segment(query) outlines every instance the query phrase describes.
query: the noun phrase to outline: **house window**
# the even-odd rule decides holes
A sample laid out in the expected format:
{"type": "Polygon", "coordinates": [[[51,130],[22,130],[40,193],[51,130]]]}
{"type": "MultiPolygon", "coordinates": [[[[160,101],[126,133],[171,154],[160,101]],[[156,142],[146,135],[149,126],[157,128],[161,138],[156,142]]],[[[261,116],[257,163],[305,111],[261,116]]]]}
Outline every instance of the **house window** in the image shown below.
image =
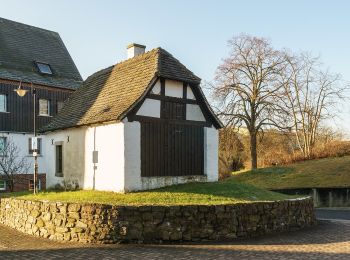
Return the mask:
{"type": "MultiPolygon", "coordinates": [[[[38,147],[37,151],[36,151],[38,155],[41,155],[42,140],[41,138],[37,138],[37,147],[38,147]]],[[[31,156],[33,154],[34,150],[32,148],[32,138],[28,138],[28,152],[31,156]]]]}
{"type": "Polygon", "coordinates": [[[0,156],[3,155],[4,150],[5,150],[7,139],[6,137],[0,137],[0,156]]]}
{"type": "MultiPolygon", "coordinates": [[[[30,180],[29,181],[29,190],[33,190],[34,188],[34,180],[32,179],[30,180]]],[[[41,190],[41,181],[42,180],[38,179],[38,185],[37,183],[38,190],[41,190]]]]}
{"type": "Polygon", "coordinates": [[[50,101],[46,99],[39,99],[39,115],[42,116],[50,116],[50,101]]]}
{"type": "Polygon", "coordinates": [[[6,181],[4,180],[0,180],[0,191],[2,191],[6,190],[6,181]]]}
{"type": "Polygon", "coordinates": [[[35,62],[36,65],[40,73],[44,74],[51,75],[53,74],[51,68],[49,64],[40,62],[35,62]]]}
{"type": "Polygon", "coordinates": [[[7,112],[7,96],[4,94],[0,94],[0,112],[7,112]]]}
{"type": "Polygon", "coordinates": [[[57,112],[58,112],[63,108],[64,102],[60,101],[57,101],[57,112]]]}
{"type": "Polygon", "coordinates": [[[62,150],[63,146],[61,145],[56,145],[56,171],[55,175],[58,177],[63,177],[63,152],[62,150]]]}

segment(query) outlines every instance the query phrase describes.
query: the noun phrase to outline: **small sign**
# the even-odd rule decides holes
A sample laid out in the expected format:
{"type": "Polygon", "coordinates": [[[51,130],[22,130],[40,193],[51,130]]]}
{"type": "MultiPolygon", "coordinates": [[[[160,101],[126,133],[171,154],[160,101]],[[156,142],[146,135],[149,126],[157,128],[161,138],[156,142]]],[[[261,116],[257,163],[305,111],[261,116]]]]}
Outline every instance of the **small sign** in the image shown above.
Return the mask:
{"type": "Polygon", "coordinates": [[[33,137],[31,138],[32,146],[32,150],[38,150],[38,138],[37,137],[33,137]]]}

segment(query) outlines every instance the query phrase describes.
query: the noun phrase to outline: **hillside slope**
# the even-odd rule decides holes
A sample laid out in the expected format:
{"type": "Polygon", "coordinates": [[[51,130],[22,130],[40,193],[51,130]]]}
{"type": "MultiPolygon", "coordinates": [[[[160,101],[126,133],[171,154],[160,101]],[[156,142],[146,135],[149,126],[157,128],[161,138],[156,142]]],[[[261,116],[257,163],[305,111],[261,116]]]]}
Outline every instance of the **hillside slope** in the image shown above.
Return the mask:
{"type": "Polygon", "coordinates": [[[261,188],[270,189],[301,188],[326,187],[350,187],[350,156],[344,156],[346,157],[330,158],[306,161],[285,166],[286,167],[276,167],[264,168],[252,171],[242,171],[233,174],[232,180],[238,182],[250,184],[261,188]]]}

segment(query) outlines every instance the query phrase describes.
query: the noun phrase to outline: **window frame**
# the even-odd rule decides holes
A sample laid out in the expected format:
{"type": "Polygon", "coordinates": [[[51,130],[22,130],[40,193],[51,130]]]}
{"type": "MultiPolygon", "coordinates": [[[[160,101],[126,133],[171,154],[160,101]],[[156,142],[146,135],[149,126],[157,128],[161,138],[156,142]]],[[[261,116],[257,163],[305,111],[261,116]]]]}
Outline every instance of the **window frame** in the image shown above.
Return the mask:
{"type": "Polygon", "coordinates": [[[3,183],[3,187],[2,188],[0,184],[0,191],[6,191],[6,185],[7,187],[6,182],[5,180],[0,180],[0,183],[3,183]]]}
{"type": "Polygon", "coordinates": [[[50,64],[44,62],[36,61],[34,62],[39,72],[40,73],[46,75],[53,75],[53,71],[51,66],[50,65],[50,64]],[[43,71],[41,67],[40,68],[41,64],[43,66],[47,66],[47,67],[50,72],[43,71]]]}
{"type": "Polygon", "coordinates": [[[39,98],[38,103],[39,108],[38,109],[38,115],[41,116],[51,116],[51,111],[50,107],[51,105],[51,101],[48,99],[43,98],[39,98]],[[47,114],[42,114],[41,111],[41,104],[40,106],[41,101],[46,101],[47,105],[47,114]]]}
{"type": "Polygon", "coordinates": [[[57,113],[62,110],[62,109],[64,105],[64,101],[57,101],[56,107],[57,113]]]}
{"type": "Polygon", "coordinates": [[[8,104],[8,98],[7,94],[1,93],[0,92],[0,96],[3,96],[4,98],[4,105],[3,107],[0,102],[0,106],[0,113],[7,113],[8,111],[7,102],[8,104]],[[2,106],[4,109],[5,110],[2,110],[2,106]]]}
{"type": "Polygon", "coordinates": [[[63,159],[64,161],[63,154],[63,145],[62,143],[58,143],[56,144],[55,145],[55,176],[58,177],[64,177],[63,168],[63,159]],[[59,155],[60,152],[60,156],[59,155]],[[60,148],[60,151],[59,150],[60,148]]]}
{"type": "MultiPolygon", "coordinates": [[[[7,137],[3,136],[0,136],[0,139],[3,140],[4,140],[4,149],[6,147],[7,141],[7,137]]],[[[2,149],[1,151],[0,149],[0,156],[4,156],[3,153],[2,149]]]]}
{"type": "MultiPolygon", "coordinates": [[[[29,191],[33,191],[34,187],[34,179],[30,179],[29,182],[29,191]]],[[[42,179],[38,178],[38,182],[37,186],[39,191],[41,190],[41,180],[42,179]]]]}

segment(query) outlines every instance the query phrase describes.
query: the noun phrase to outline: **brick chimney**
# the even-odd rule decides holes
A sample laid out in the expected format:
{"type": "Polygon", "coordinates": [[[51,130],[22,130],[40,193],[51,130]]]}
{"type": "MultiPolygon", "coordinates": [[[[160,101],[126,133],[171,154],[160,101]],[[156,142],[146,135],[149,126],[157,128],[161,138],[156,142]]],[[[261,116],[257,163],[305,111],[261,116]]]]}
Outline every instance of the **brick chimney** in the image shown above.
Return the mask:
{"type": "Polygon", "coordinates": [[[145,53],[146,46],[134,43],[127,45],[127,58],[129,59],[135,57],[144,53],[145,53]]]}

